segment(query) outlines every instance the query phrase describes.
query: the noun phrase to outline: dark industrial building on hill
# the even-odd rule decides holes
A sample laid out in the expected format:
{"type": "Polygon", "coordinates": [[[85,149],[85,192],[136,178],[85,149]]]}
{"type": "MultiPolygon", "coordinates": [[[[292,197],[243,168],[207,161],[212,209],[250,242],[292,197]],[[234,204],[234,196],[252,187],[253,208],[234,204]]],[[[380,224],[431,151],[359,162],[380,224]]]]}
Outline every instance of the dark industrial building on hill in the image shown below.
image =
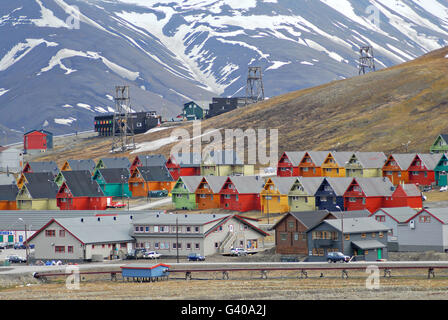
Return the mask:
{"type": "MultiPolygon", "coordinates": [[[[142,112],[130,113],[129,115],[132,120],[132,124],[131,127],[133,128],[134,134],[144,133],[150,129],[155,127],[161,124],[161,117],[154,111],[150,111],[148,112],[142,112]]],[[[112,113],[108,115],[96,116],[94,120],[94,130],[101,136],[111,136],[113,131],[113,120],[114,116],[112,113]]],[[[115,133],[118,134],[119,132],[118,128],[118,124],[116,124],[115,129],[115,133]]]]}
{"type": "Polygon", "coordinates": [[[233,110],[238,108],[243,107],[246,105],[246,99],[245,97],[223,98],[218,97],[214,97],[211,104],[209,104],[209,110],[207,116],[206,114],[206,118],[210,118],[219,115],[233,110]]]}

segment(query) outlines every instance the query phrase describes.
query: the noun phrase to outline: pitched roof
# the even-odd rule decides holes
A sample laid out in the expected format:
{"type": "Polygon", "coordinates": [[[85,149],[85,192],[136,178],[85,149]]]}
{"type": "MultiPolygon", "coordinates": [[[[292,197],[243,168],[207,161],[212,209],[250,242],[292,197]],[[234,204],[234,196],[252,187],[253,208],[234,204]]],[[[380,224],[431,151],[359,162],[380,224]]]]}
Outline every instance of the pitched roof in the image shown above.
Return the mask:
{"type": "Polygon", "coordinates": [[[56,176],[59,171],[57,164],[53,161],[46,161],[40,162],[32,161],[28,163],[33,173],[46,172],[51,172],[54,176],[55,174],[56,176]]]}
{"type": "Polygon", "coordinates": [[[85,170],[83,171],[67,171],[63,173],[65,179],[65,183],[71,192],[74,197],[103,197],[104,193],[96,181],[92,180],[90,171],[85,170]]]}
{"type": "Polygon", "coordinates": [[[156,154],[154,155],[139,155],[138,157],[141,163],[141,166],[145,167],[160,166],[165,166],[167,160],[165,156],[161,154],[156,154]]]}
{"type": "Polygon", "coordinates": [[[258,176],[231,176],[233,177],[229,177],[229,178],[235,187],[239,194],[249,194],[254,193],[258,194],[262,191],[264,183],[264,179],[258,176]]]}
{"type": "MultiPolygon", "coordinates": [[[[330,211],[324,210],[321,210],[317,211],[312,211],[296,212],[292,212],[288,213],[295,218],[299,221],[308,229],[312,228],[313,227],[318,224],[329,215],[331,215],[330,211]]],[[[274,228],[281,221],[281,219],[276,225],[271,228],[274,228]]]]}
{"type": "Polygon", "coordinates": [[[439,136],[446,142],[448,143],[448,134],[440,134],[439,136]]]}
{"type": "Polygon", "coordinates": [[[416,155],[418,155],[420,159],[428,170],[434,170],[438,164],[438,163],[442,157],[443,154],[420,154],[420,153],[416,155]]]}
{"type": "Polygon", "coordinates": [[[351,158],[353,156],[354,152],[346,152],[332,151],[331,154],[339,167],[344,167],[351,158]]]}
{"type": "Polygon", "coordinates": [[[355,155],[358,160],[364,169],[365,168],[381,168],[384,166],[385,162],[387,159],[386,155],[382,152],[355,152],[355,155]]]}
{"type": "Polygon", "coordinates": [[[292,186],[295,182],[297,180],[296,177],[278,177],[275,176],[268,178],[271,179],[277,189],[280,193],[281,194],[288,194],[292,186]]]}
{"type": "Polygon", "coordinates": [[[18,188],[15,184],[12,184],[8,185],[0,185],[0,201],[15,201],[17,197],[18,192],[18,188]]]}
{"type": "Polygon", "coordinates": [[[67,160],[68,163],[70,167],[73,171],[87,170],[91,172],[93,172],[95,168],[96,164],[95,163],[92,159],[84,159],[80,160],[67,160]]]}
{"type": "Polygon", "coordinates": [[[396,161],[398,166],[403,170],[407,170],[411,164],[414,159],[416,154],[392,154],[393,159],[396,161]]]}
{"type": "Polygon", "coordinates": [[[334,211],[330,212],[338,219],[344,218],[355,218],[368,217],[372,214],[368,210],[364,209],[364,210],[342,211],[334,211]]]}
{"type": "Polygon", "coordinates": [[[349,178],[339,177],[341,178],[333,177],[327,177],[324,179],[326,179],[331,187],[334,191],[337,196],[343,196],[346,191],[353,180],[353,178],[349,178]]]}
{"type": "Polygon", "coordinates": [[[110,169],[113,168],[124,168],[129,169],[131,165],[131,164],[128,158],[124,157],[119,157],[121,158],[103,158],[99,159],[103,162],[104,168],[110,169]]]}
{"type": "Polygon", "coordinates": [[[199,185],[203,177],[201,176],[182,176],[178,179],[181,180],[183,182],[187,189],[189,193],[194,193],[199,185]]]}
{"type": "Polygon", "coordinates": [[[309,151],[307,152],[311,158],[313,162],[316,166],[321,166],[327,157],[330,152],[331,151],[309,151]]]}
{"type": "Polygon", "coordinates": [[[390,229],[389,227],[377,221],[371,217],[362,217],[360,218],[348,218],[340,219],[324,220],[323,223],[327,223],[339,231],[343,230],[342,229],[342,222],[343,224],[343,228],[344,234],[349,233],[376,232],[374,231],[385,231],[390,229]]]}
{"type": "Polygon", "coordinates": [[[156,181],[161,182],[174,181],[171,175],[165,165],[164,163],[162,166],[143,166],[138,168],[138,170],[145,181],[156,181]]]}
{"type": "Polygon", "coordinates": [[[418,211],[412,208],[408,207],[397,207],[393,208],[382,208],[371,214],[371,216],[373,216],[378,214],[385,213],[386,214],[399,223],[404,223],[408,221],[411,217],[415,216],[418,211]]]}
{"type": "Polygon", "coordinates": [[[206,176],[204,177],[211,189],[213,193],[219,193],[222,188],[222,187],[227,179],[227,177],[223,176],[206,176]]]}
{"type": "Polygon", "coordinates": [[[298,177],[298,179],[301,184],[306,192],[310,195],[314,196],[320,186],[321,185],[324,178],[322,177],[298,177]]]}
{"type": "Polygon", "coordinates": [[[401,187],[402,187],[404,192],[405,192],[407,196],[412,197],[422,196],[421,192],[418,187],[414,184],[402,184],[401,187]]]}
{"type": "Polygon", "coordinates": [[[156,224],[175,225],[177,218],[177,223],[181,225],[202,225],[221,220],[230,216],[229,214],[159,214],[155,215],[140,217],[133,219],[133,225],[146,224],[156,224]]]}
{"type": "Polygon", "coordinates": [[[426,208],[406,221],[407,222],[411,219],[418,215],[419,215],[425,211],[429,213],[444,224],[448,224],[448,208],[426,208]]]}
{"type": "Polygon", "coordinates": [[[59,188],[56,183],[52,181],[32,180],[28,180],[28,182],[24,185],[33,199],[56,199],[56,196],[58,192],[59,188]]]}
{"type": "Polygon", "coordinates": [[[54,177],[52,173],[50,172],[28,172],[23,174],[27,182],[32,183],[40,182],[43,183],[54,180],[54,177]]]}
{"type": "Polygon", "coordinates": [[[391,196],[395,189],[390,179],[383,177],[372,177],[370,178],[354,178],[366,196],[370,197],[379,196],[391,196]]]}
{"type": "Polygon", "coordinates": [[[218,164],[233,165],[240,165],[244,164],[242,160],[239,158],[237,153],[233,150],[213,150],[204,156],[204,163],[207,164],[213,164],[220,165],[218,164]]]}
{"type": "Polygon", "coordinates": [[[191,152],[193,153],[185,153],[171,154],[170,157],[174,163],[178,164],[181,167],[200,167],[202,160],[201,154],[199,153],[195,153],[191,152]]]}
{"type": "Polygon", "coordinates": [[[298,166],[303,158],[306,152],[304,151],[299,151],[295,152],[287,151],[285,153],[288,158],[293,166],[298,166]]]}
{"type": "Polygon", "coordinates": [[[130,177],[130,173],[129,169],[125,168],[104,168],[102,169],[98,169],[99,172],[104,179],[106,183],[128,183],[129,177],[130,177]]]}

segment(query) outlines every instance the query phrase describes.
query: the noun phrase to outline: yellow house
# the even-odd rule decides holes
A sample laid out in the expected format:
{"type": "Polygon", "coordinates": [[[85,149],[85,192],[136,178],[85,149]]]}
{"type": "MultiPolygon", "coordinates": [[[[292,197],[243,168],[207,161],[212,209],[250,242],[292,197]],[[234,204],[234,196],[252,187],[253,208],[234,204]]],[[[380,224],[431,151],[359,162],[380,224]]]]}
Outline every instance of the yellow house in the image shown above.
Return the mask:
{"type": "Polygon", "coordinates": [[[382,152],[355,152],[345,166],[346,172],[346,177],[363,177],[367,178],[372,177],[382,177],[382,169],[387,159],[386,155],[382,152]]]}
{"type": "Polygon", "coordinates": [[[297,177],[290,189],[288,195],[288,202],[291,212],[310,211],[316,211],[316,202],[315,195],[324,178],[322,177],[297,177]]]}
{"type": "Polygon", "coordinates": [[[289,212],[289,206],[288,195],[291,188],[297,178],[295,177],[272,177],[268,178],[260,194],[261,208],[263,214],[282,213],[289,212]]]}
{"type": "Polygon", "coordinates": [[[255,169],[253,164],[244,164],[240,159],[235,151],[231,150],[213,150],[205,155],[202,161],[201,166],[201,176],[230,176],[239,175],[250,176],[255,174],[255,169]]]}
{"type": "Polygon", "coordinates": [[[322,176],[327,177],[346,177],[345,165],[347,164],[354,153],[352,152],[339,152],[333,151],[328,154],[321,167],[322,171],[322,176]]]}
{"type": "Polygon", "coordinates": [[[17,205],[17,210],[59,210],[57,203],[56,196],[58,192],[58,187],[55,182],[49,181],[34,181],[29,183],[25,183],[19,191],[16,199],[17,205]]]}

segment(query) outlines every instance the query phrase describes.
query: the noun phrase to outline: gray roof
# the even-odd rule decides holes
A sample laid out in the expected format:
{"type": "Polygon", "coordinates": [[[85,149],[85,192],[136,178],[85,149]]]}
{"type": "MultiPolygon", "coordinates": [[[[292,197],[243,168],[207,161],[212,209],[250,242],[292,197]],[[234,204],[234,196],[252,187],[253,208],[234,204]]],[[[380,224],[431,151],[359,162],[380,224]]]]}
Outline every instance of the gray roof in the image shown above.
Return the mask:
{"type": "Polygon", "coordinates": [[[326,179],[334,191],[337,196],[343,196],[346,191],[353,180],[353,178],[349,178],[339,177],[341,178],[333,177],[328,177],[324,178],[326,179]]]}
{"type": "Polygon", "coordinates": [[[242,160],[239,158],[237,153],[233,150],[213,150],[204,156],[204,163],[209,164],[207,163],[217,164],[236,165],[240,165],[244,164],[242,160]]]}
{"type": "Polygon", "coordinates": [[[406,194],[408,195],[406,196],[415,197],[423,195],[421,193],[421,192],[418,187],[414,184],[402,184],[401,186],[406,194]]]}
{"type": "Polygon", "coordinates": [[[331,154],[335,160],[339,167],[344,167],[351,158],[353,156],[354,152],[348,152],[332,151],[331,154]]]}
{"type": "Polygon", "coordinates": [[[86,170],[90,172],[93,172],[95,168],[96,164],[95,163],[92,159],[83,159],[81,160],[67,160],[68,163],[71,169],[71,170],[75,171],[86,170]]]}
{"type": "Polygon", "coordinates": [[[302,223],[307,229],[309,229],[317,225],[318,224],[326,217],[330,214],[330,212],[326,210],[321,210],[317,211],[310,211],[298,212],[294,212],[288,213],[302,223]]]}
{"type": "Polygon", "coordinates": [[[100,159],[102,162],[105,168],[124,168],[129,169],[131,165],[131,164],[128,158],[124,157],[119,157],[121,158],[104,158],[100,159]]]}
{"type": "Polygon", "coordinates": [[[419,154],[421,153],[417,154],[422,161],[425,166],[428,170],[434,170],[441,158],[443,154],[419,154]]]}
{"type": "Polygon", "coordinates": [[[298,177],[299,181],[303,187],[306,193],[307,193],[312,196],[314,196],[320,186],[321,185],[324,178],[322,177],[298,177]]]}
{"type": "Polygon", "coordinates": [[[58,174],[59,170],[57,164],[53,161],[49,161],[39,162],[32,161],[28,163],[33,173],[46,172],[51,172],[54,176],[58,174]]]}
{"type": "Polygon", "coordinates": [[[360,249],[364,250],[380,248],[385,248],[386,246],[386,244],[384,244],[377,240],[360,240],[358,241],[352,241],[352,245],[360,249]]]}
{"type": "Polygon", "coordinates": [[[381,208],[371,215],[373,216],[380,215],[385,213],[390,216],[394,219],[399,223],[404,223],[412,217],[417,214],[418,210],[408,207],[397,207],[393,208],[381,208]]]}
{"type": "Polygon", "coordinates": [[[258,176],[231,176],[233,177],[229,177],[239,194],[245,194],[256,193],[258,194],[262,191],[264,183],[264,179],[258,176]]]}
{"type": "Polygon", "coordinates": [[[85,170],[83,171],[67,171],[63,173],[65,179],[65,183],[70,191],[74,197],[103,197],[104,195],[103,191],[95,180],[92,180],[92,177],[90,171],[85,170]]]}
{"type": "Polygon", "coordinates": [[[219,193],[222,188],[222,187],[227,179],[227,177],[223,176],[207,176],[203,177],[205,178],[211,189],[213,193],[219,193]]]}
{"type": "Polygon", "coordinates": [[[358,183],[365,195],[370,197],[375,196],[391,196],[395,189],[390,179],[383,177],[373,177],[371,178],[355,178],[356,182],[358,183]]]}
{"type": "Polygon", "coordinates": [[[422,212],[426,211],[430,213],[430,214],[434,216],[445,224],[448,224],[448,208],[427,208],[422,212]]]}
{"type": "Polygon", "coordinates": [[[396,161],[398,166],[403,170],[407,170],[411,164],[414,159],[416,155],[417,154],[392,154],[393,159],[396,161]]]}
{"type": "Polygon", "coordinates": [[[99,172],[104,179],[106,183],[123,183],[122,179],[123,181],[124,179],[124,183],[128,183],[129,178],[130,176],[130,172],[128,168],[105,168],[103,169],[98,169],[99,172]],[[123,180],[122,178],[123,175],[123,180]]]}
{"type": "Polygon", "coordinates": [[[309,151],[307,152],[311,158],[313,162],[316,166],[321,166],[327,157],[329,155],[330,151],[309,151]]]}
{"type": "Polygon", "coordinates": [[[13,174],[0,174],[0,185],[6,185],[15,184],[16,182],[16,180],[13,174]]]}
{"type": "Polygon", "coordinates": [[[0,230],[24,230],[24,222],[27,225],[27,230],[35,231],[40,229],[52,219],[69,218],[78,217],[76,218],[91,217],[97,215],[116,215],[120,216],[125,215],[132,215],[134,219],[145,214],[156,214],[161,212],[157,210],[134,211],[120,210],[108,210],[104,211],[86,210],[17,210],[11,211],[5,210],[0,212],[0,230]],[[19,221],[19,217],[25,221],[23,222],[19,221]]]}
{"type": "Polygon", "coordinates": [[[59,188],[53,180],[54,178],[51,172],[42,172],[40,173],[25,173],[26,181],[25,186],[28,191],[33,199],[56,199],[56,195],[58,192],[59,188]]]}
{"type": "Polygon", "coordinates": [[[174,181],[165,164],[164,164],[160,166],[146,166],[138,167],[138,170],[145,181],[156,181],[161,182],[174,181]]]}
{"type": "Polygon", "coordinates": [[[364,210],[342,211],[334,211],[330,212],[338,219],[344,218],[355,218],[368,217],[372,214],[368,210],[364,209],[364,210]]]}
{"type": "Polygon", "coordinates": [[[376,221],[373,217],[362,217],[360,218],[352,218],[336,219],[326,220],[322,223],[327,223],[336,229],[340,231],[342,230],[342,220],[343,222],[343,226],[344,234],[351,233],[373,232],[380,231],[386,231],[391,229],[385,225],[381,223],[376,221]]]}
{"type": "Polygon", "coordinates": [[[362,166],[364,168],[381,168],[385,165],[384,164],[387,159],[386,155],[382,152],[356,152],[355,155],[356,158],[362,166]]]}
{"type": "Polygon", "coordinates": [[[0,185],[0,201],[15,201],[17,197],[18,192],[18,188],[17,185],[13,184],[9,184],[11,185],[0,185]]]}
{"type": "Polygon", "coordinates": [[[161,154],[156,154],[154,155],[138,155],[138,157],[141,163],[141,166],[145,167],[160,166],[165,166],[167,160],[165,156],[161,154]]]}
{"type": "Polygon", "coordinates": [[[280,193],[281,194],[288,194],[292,186],[295,182],[297,180],[296,177],[274,177],[276,176],[270,178],[273,182],[275,185],[275,186],[280,193]]]}
{"type": "Polygon", "coordinates": [[[181,176],[180,178],[186,187],[188,191],[188,192],[193,193],[195,192],[201,181],[203,177],[201,176],[181,176]]]}
{"type": "Polygon", "coordinates": [[[132,220],[134,225],[145,224],[157,224],[172,225],[176,225],[176,218],[178,224],[183,225],[203,225],[217,220],[221,220],[230,216],[229,214],[157,214],[159,215],[154,215],[142,217],[138,217],[132,220]]]}
{"type": "Polygon", "coordinates": [[[306,152],[304,151],[299,151],[295,152],[287,151],[285,153],[288,158],[293,166],[298,166],[303,158],[306,152]]]}

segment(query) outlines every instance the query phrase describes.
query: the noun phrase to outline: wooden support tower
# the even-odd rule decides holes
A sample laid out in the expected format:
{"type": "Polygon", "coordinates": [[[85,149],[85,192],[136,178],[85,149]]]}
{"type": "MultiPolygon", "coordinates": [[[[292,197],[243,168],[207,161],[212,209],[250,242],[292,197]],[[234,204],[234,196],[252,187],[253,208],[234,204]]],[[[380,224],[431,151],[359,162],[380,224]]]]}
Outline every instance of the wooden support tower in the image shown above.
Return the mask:
{"type": "Polygon", "coordinates": [[[135,149],[136,148],[134,138],[133,122],[130,115],[131,113],[129,86],[115,86],[115,111],[113,119],[113,132],[112,130],[113,140],[111,150],[112,153],[120,153],[135,149]]]}

